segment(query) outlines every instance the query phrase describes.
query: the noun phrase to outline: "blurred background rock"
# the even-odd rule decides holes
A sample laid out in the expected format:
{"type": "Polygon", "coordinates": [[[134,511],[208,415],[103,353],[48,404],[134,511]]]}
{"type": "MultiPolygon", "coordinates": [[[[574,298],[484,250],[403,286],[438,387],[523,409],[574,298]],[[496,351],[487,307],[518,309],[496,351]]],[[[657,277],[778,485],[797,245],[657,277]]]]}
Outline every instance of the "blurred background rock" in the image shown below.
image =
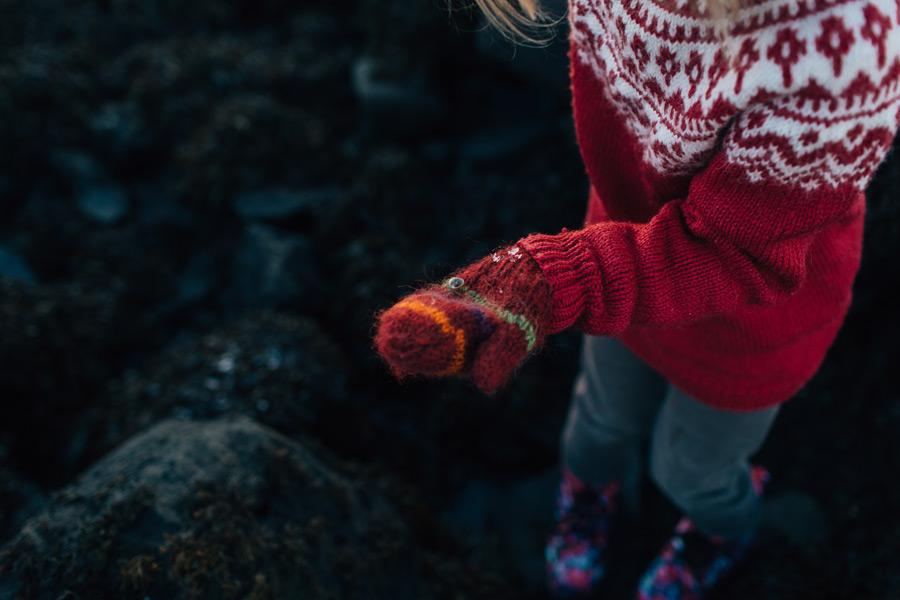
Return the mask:
{"type": "MultiPolygon", "coordinates": [[[[499,398],[483,399],[466,382],[393,381],[374,355],[370,343],[373,315],[406,292],[527,233],[580,226],[588,187],[573,135],[566,79],[565,21],[547,49],[511,48],[461,4],[364,0],[170,2],[166,0],[0,0],[0,400],[0,597],[87,597],[88,593],[195,598],[428,597],[542,598],[541,547],[552,510],[558,439],[580,340],[574,332],[557,336],[499,398]],[[204,560],[188,564],[174,558],[187,548],[200,552],[204,560]],[[303,572],[268,563],[273,552],[303,572]],[[349,497],[352,509],[328,507],[349,497]],[[329,562],[340,553],[344,575],[329,562]]],[[[900,328],[893,301],[900,284],[900,163],[892,155],[871,187],[864,262],[851,315],[821,374],[787,407],[761,457],[775,473],[766,540],[757,553],[758,568],[740,574],[724,594],[731,598],[886,598],[899,593],[900,524],[891,514],[900,501],[900,449],[893,434],[900,421],[897,362],[900,328]]],[[[635,577],[671,527],[675,512],[639,475],[631,513],[624,521],[611,596],[627,598],[635,577]]]]}

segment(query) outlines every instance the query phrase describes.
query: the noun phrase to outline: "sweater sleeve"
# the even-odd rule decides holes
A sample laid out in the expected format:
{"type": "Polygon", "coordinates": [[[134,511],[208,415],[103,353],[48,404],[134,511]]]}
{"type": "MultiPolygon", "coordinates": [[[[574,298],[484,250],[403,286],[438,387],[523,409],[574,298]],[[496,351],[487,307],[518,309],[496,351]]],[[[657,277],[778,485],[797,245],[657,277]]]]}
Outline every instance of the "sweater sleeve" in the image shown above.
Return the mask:
{"type": "Polygon", "coordinates": [[[648,223],[605,222],[557,235],[532,235],[519,244],[536,259],[554,289],[553,332],[573,326],[593,335],[615,336],[634,326],[662,328],[683,325],[703,318],[725,314],[747,304],[772,305],[786,300],[805,284],[809,248],[819,235],[830,228],[859,217],[865,206],[862,191],[889,149],[900,115],[897,99],[874,111],[864,103],[846,104],[843,115],[827,124],[802,115],[816,114],[811,99],[802,97],[757,104],[737,116],[708,166],[693,178],[686,197],[669,201],[648,223]]]}

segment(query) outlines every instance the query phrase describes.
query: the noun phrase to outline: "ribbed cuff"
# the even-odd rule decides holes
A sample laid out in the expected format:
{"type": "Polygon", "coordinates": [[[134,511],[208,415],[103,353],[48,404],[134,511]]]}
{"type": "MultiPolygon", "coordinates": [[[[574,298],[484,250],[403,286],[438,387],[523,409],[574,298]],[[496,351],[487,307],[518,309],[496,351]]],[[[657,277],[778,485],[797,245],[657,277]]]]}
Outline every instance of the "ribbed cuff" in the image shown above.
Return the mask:
{"type": "MultiPolygon", "coordinates": [[[[535,259],[552,288],[553,302],[550,333],[555,333],[576,325],[588,304],[602,302],[602,287],[596,259],[591,252],[588,245],[582,242],[582,231],[572,231],[554,235],[536,234],[523,239],[517,244],[535,259]]],[[[600,307],[593,307],[596,312],[600,307]]]]}

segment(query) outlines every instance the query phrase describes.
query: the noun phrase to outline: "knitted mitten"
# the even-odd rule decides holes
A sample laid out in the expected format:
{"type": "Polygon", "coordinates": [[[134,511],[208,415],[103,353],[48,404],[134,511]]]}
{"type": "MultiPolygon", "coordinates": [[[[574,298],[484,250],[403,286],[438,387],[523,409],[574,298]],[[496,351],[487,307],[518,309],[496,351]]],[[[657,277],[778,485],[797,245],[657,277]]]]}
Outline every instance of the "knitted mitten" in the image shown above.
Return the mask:
{"type": "MultiPolygon", "coordinates": [[[[641,578],[636,596],[637,600],[701,600],[707,597],[708,591],[722,580],[746,554],[753,540],[752,533],[739,540],[728,540],[715,536],[707,536],[700,532],[689,518],[685,517],[677,524],[674,534],[641,578]]],[[[752,482],[757,495],[762,495],[764,486],[770,476],[764,468],[754,466],[751,471],[752,482]]]]}
{"type": "Polygon", "coordinates": [[[558,495],[554,529],[545,548],[546,581],[548,589],[555,598],[575,598],[588,597],[595,593],[606,572],[606,553],[611,522],[615,514],[620,482],[615,481],[603,486],[593,486],[582,483],[564,467],[558,495]]]}
{"type": "Polygon", "coordinates": [[[513,247],[496,252],[463,270],[440,285],[433,285],[411,294],[379,316],[374,346],[397,376],[416,374],[431,376],[463,375],[471,377],[478,388],[490,395],[505,383],[528,355],[542,346],[548,333],[551,316],[552,290],[537,263],[519,247],[513,247]]]}

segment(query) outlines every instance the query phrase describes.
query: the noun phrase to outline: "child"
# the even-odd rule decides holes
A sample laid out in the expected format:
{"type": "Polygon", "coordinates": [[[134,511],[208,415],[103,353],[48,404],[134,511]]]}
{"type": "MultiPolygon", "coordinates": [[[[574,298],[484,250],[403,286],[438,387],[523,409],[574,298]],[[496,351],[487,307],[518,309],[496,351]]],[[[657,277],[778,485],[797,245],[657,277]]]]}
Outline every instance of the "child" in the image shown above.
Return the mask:
{"type": "MultiPolygon", "coordinates": [[[[588,335],[562,444],[563,473],[555,529],[546,551],[548,584],[560,597],[591,593],[603,577],[607,535],[623,470],[640,440],[650,436],[650,476],[686,516],[639,583],[638,599],[699,599],[744,555],[757,522],[765,471],[747,463],[762,443],[780,406],[816,372],[850,305],[852,281],[859,266],[866,186],[888,150],[900,120],[900,3],[896,0],[751,0],[731,6],[707,0],[574,0],[570,2],[572,87],[575,123],[583,159],[592,185],[584,229],[551,235],[532,235],[473,264],[445,282],[416,292],[380,315],[375,347],[397,374],[466,375],[485,393],[494,393],[549,334],[574,326],[588,335]]],[[[494,21],[509,30],[541,14],[532,1],[478,0],[494,21]]]]}

